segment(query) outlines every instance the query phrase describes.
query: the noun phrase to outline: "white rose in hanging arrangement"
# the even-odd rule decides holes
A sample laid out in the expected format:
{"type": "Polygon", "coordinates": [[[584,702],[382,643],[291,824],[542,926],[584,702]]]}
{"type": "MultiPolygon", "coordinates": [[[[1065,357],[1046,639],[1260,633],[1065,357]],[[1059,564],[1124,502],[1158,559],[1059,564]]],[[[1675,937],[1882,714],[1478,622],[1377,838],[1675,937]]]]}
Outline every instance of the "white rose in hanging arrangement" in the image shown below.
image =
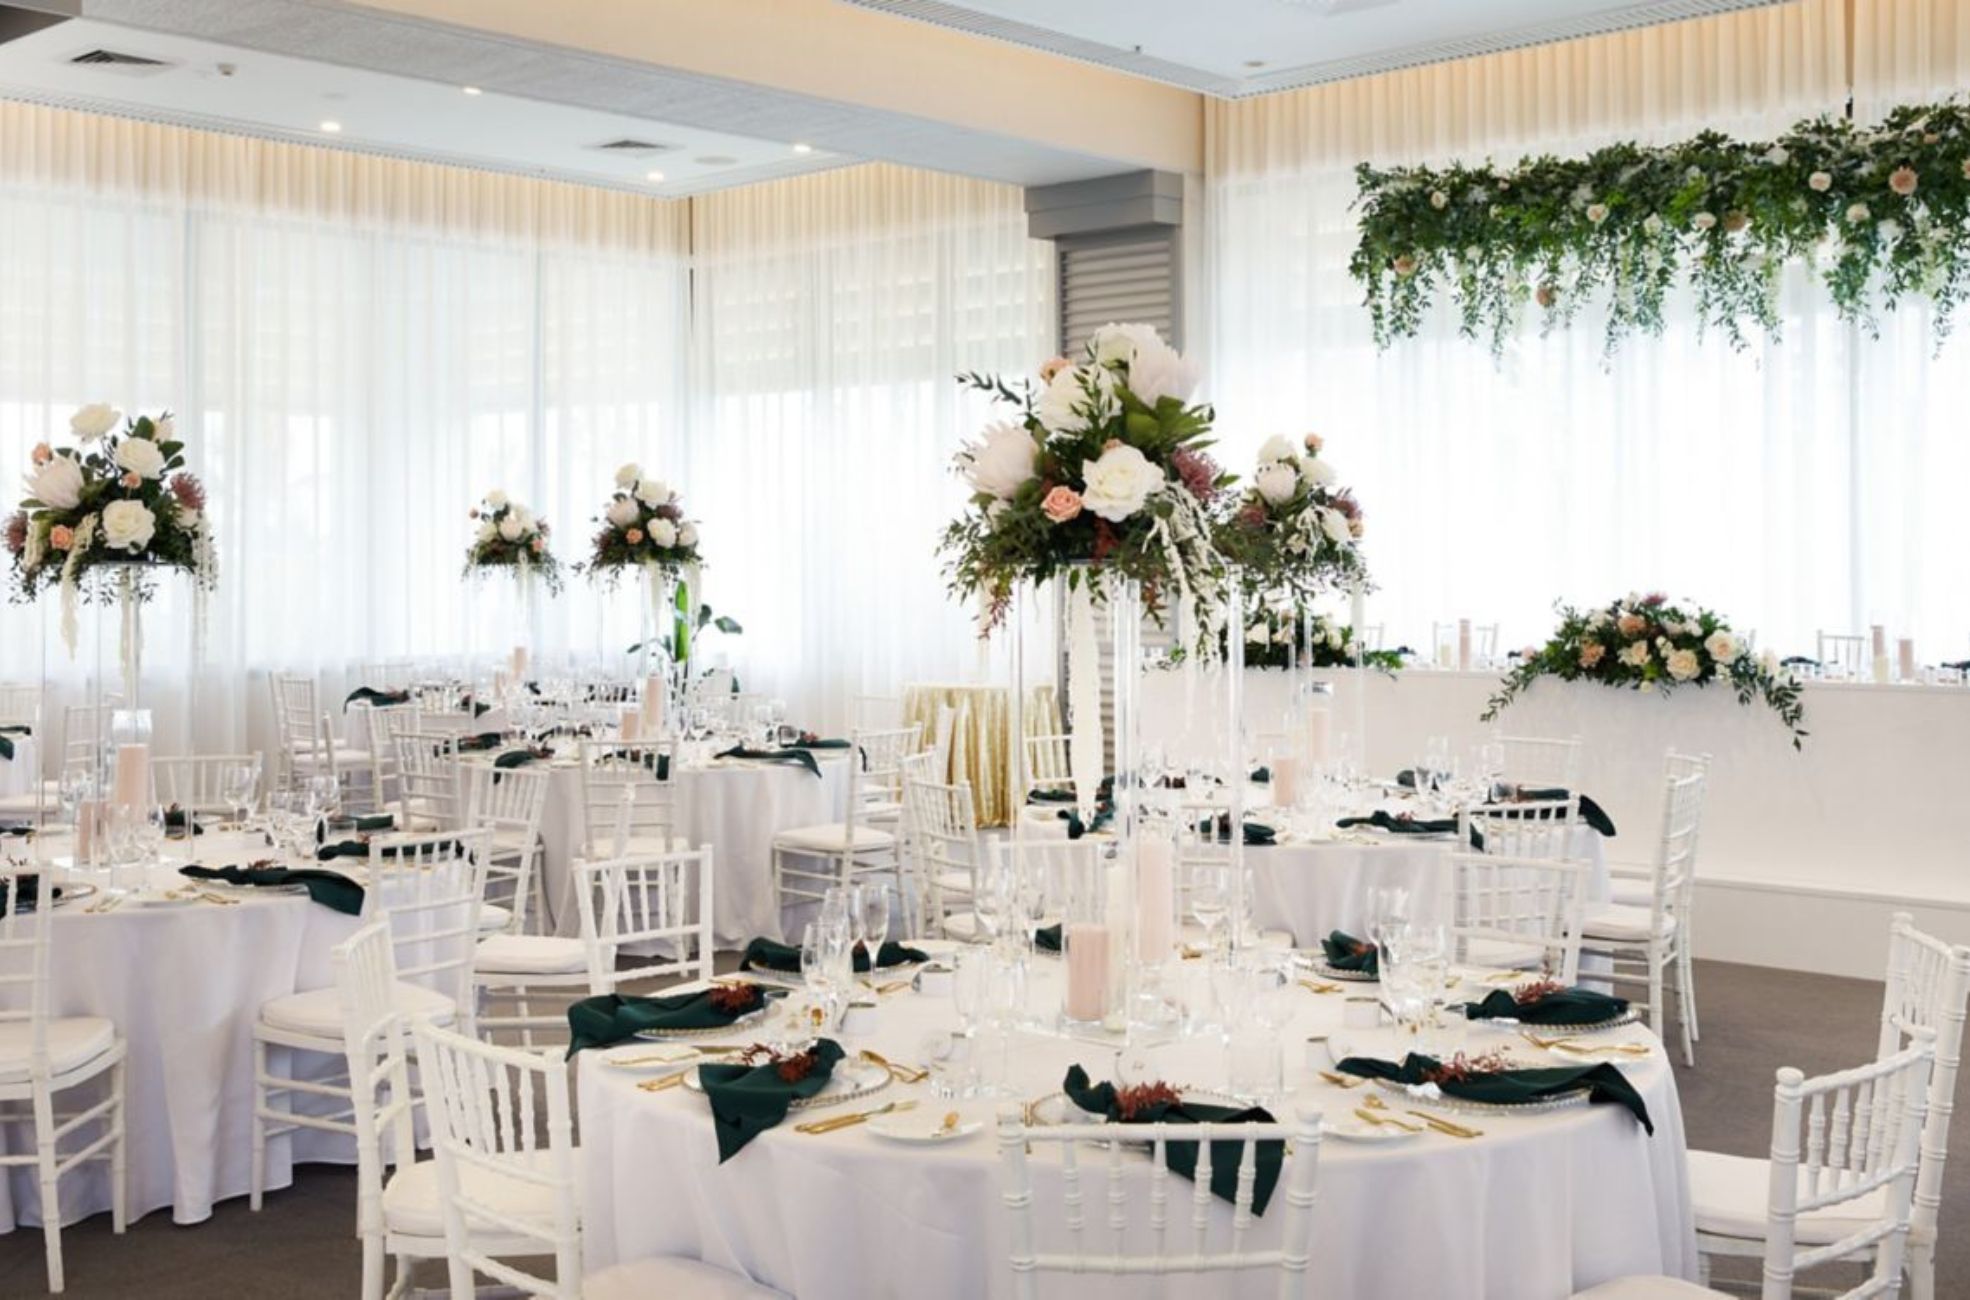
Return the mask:
{"type": "Polygon", "coordinates": [[[165,457],[156,443],[148,439],[136,437],[126,437],[115,447],[114,460],[118,466],[145,479],[156,479],[162,476],[165,464],[165,457]]]}
{"type": "Polygon", "coordinates": [[[1001,500],[1008,499],[1033,477],[1039,446],[1025,426],[1002,420],[986,427],[976,443],[970,445],[958,456],[961,472],[974,490],[1001,500]]]}
{"type": "Polygon", "coordinates": [[[495,511],[502,509],[508,504],[508,497],[506,493],[500,490],[494,490],[487,493],[484,499],[485,505],[495,511]]]}
{"type": "Polygon", "coordinates": [[[1310,487],[1325,487],[1334,485],[1337,481],[1337,473],[1329,463],[1315,456],[1310,456],[1303,459],[1300,466],[1300,478],[1310,487]]]}
{"type": "Polygon", "coordinates": [[[1290,499],[1298,489],[1300,475],[1289,461],[1279,461],[1264,465],[1254,475],[1254,484],[1261,495],[1270,504],[1279,504],[1290,499]]]}
{"type": "Polygon", "coordinates": [[[491,541],[498,535],[498,531],[493,523],[489,519],[481,522],[475,531],[475,539],[480,545],[491,541]]]}
{"type": "Polygon", "coordinates": [[[1346,545],[1353,539],[1350,523],[1346,515],[1337,508],[1326,507],[1321,510],[1320,521],[1322,529],[1329,538],[1337,544],[1346,545]]]}
{"type": "Polygon", "coordinates": [[[1275,434],[1262,445],[1258,454],[1258,460],[1261,465],[1273,462],[1289,460],[1295,456],[1296,450],[1292,441],[1283,435],[1275,434]]]}
{"type": "Polygon", "coordinates": [[[656,518],[651,520],[648,526],[648,536],[655,546],[666,549],[675,546],[678,541],[678,529],[671,521],[661,518],[656,518]]]}
{"type": "Polygon", "coordinates": [[[645,504],[653,507],[665,504],[671,499],[670,487],[664,481],[655,479],[643,479],[638,482],[635,489],[635,496],[645,504]]]}
{"type": "Polygon", "coordinates": [[[28,493],[31,498],[57,510],[70,510],[79,505],[83,481],[83,474],[76,457],[56,455],[41,465],[28,479],[28,493]]]}
{"type": "Polygon", "coordinates": [[[525,531],[521,520],[516,513],[510,512],[498,522],[498,533],[505,540],[509,542],[518,541],[525,531]]]}
{"type": "Polygon", "coordinates": [[[618,487],[627,490],[633,488],[642,476],[641,467],[633,462],[622,466],[616,472],[614,481],[618,487]]]}
{"type": "Polygon", "coordinates": [[[617,528],[626,528],[635,524],[640,517],[641,513],[634,499],[620,495],[611,502],[606,511],[607,520],[617,528]]]}
{"type": "Polygon", "coordinates": [[[1083,364],[1060,370],[1047,385],[1035,404],[1034,412],[1044,428],[1055,433],[1081,432],[1110,417],[1117,408],[1114,373],[1104,365],[1083,364]]]}
{"type": "Polygon", "coordinates": [[[110,547],[135,553],[141,551],[150,544],[155,532],[156,520],[152,512],[142,502],[133,500],[118,500],[108,504],[101,513],[101,525],[105,542],[110,547]]]}
{"type": "Polygon", "coordinates": [[[1082,499],[1084,508],[1113,523],[1127,519],[1143,507],[1149,496],[1161,489],[1165,481],[1163,472],[1148,460],[1138,448],[1117,441],[1108,445],[1099,458],[1087,464],[1082,499]]]}
{"type": "Polygon", "coordinates": [[[677,544],[685,548],[693,547],[697,544],[699,533],[696,525],[686,522],[679,526],[677,530],[677,544]]]}
{"type": "Polygon", "coordinates": [[[71,417],[70,424],[72,433],[83,443],[92,442],[102,437],[115,427],[121,414],[114,408],[105,403],[92,403],[77,410],[71,417]]]}

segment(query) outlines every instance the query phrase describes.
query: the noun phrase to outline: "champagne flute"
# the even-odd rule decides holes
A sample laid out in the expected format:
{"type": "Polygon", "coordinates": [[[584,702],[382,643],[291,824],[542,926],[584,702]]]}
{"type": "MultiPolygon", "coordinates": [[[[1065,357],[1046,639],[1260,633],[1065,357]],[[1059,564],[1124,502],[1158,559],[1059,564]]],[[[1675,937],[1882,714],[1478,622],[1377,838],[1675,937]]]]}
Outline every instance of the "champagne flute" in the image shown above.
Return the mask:
{"type": "Polygon", "coordinates": [[[1214,955],[1223,949],[1223,943],[1220,936],[1230,912],[1233,885],[1230,863],[1211,861],[1197,864],[1191,868],[1189,898],[1191,915],[1205,928],[1208,948],[1214,955]]]}
{"type": "Polygon", "coordinates": [[[872,986],[875,981],[881,950],[889,931],[893,888],[884,882],[866,881],[856,888],[856,908],[858,932],[869,954],[869,976],[872,986]]]}

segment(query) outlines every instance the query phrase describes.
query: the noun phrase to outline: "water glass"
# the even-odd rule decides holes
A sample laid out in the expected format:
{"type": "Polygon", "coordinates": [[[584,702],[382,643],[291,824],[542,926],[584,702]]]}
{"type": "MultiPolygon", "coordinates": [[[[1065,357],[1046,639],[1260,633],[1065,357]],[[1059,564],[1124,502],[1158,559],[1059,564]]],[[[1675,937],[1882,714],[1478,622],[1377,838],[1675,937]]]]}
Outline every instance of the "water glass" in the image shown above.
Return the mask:
{"type": "Polygon", "coordinates": [[[873,981],[879,962],[880,952],[890,930],[890,915],[895,893],[893,886],[879,881],[866,881],[854,887],[854,908],[857,936],[864,944],[869,957],[870,975],[873,981]]]}

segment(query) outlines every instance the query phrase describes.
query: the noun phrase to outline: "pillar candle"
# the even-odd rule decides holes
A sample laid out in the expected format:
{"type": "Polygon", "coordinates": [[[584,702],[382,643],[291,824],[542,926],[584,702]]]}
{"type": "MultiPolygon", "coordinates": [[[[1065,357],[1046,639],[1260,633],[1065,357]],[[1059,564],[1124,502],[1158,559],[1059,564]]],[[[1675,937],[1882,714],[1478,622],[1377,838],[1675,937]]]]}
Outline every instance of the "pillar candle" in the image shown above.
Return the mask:
{"type": "Polygon", "coordinates": [[[1106,1013],[1111,940],[1109,928],[1100,923],[1081,922],[1066,925],[1063,936],[1066,977],[1065,1012],[1070,1019],[1086,1022],[1102,1020],[1106,1013]]]}
{"type": "Polygon", "coordinates": [[[1291,808],[1297,803],[1299,775],[1298,759],[1292,755],[1277,755],[1271,764],[1273,804],[1283,808],[1291,808]]]}
{"type": "Polygon", "coordinates": [[[117,747],[111,800],[117,806],[132,809],[142,813],[149,805],[149,746],[144,744],[121,744],[117,747]]]}
{"type": "Polygon", "coordinates": [[[1142,962],[1155,963],[1167,958],[1175,945],[1174,896],[1174,845],[1162,836],[1150,835],[1138,840],[1136,849],[1137,956],[1142,962]]]}
{"type": "Polygon", "coordinates": [[[1903,682],[1913,682],[1917,676],[1914,647],[1912,638],[1904,637],[1899,639],[1897,644],[1898,676],[1903,682]]]}
{"type": "Polygon", "coordinates": [[[1885,631],[1885,625],[1871,625],[1871,652],[1874,657],[1879,658],[1884,657],[1887,653],[1885,631]]]}
{"type": "Polygon", "coordinates": [[[667,702],[667,692],[661,674],[650,674],[646,679],[643,690],[642,707],[643,718],[648,722],[648,729],[652,735],[661,734],[665,722],[667,702]]]}
{"type": "Polygon", "coordinates": [[[1459,672],[1468,672],[1471,668],[1471,624],[1468,618],[1458,619],[1457,664],[1459,672]]]}
{"type": "Polygon", "coordinates": [[[90,798],[78,800],[76,816],[76,839],[74,853],[74,865],[81,866],[92,862],[102,813],[103,803],[101,799],[90,798]]]}
{"type": "Polygon", "coordinates": [[[1327,709],[1316,705],[1309,711],[1307,760],[1316,767],[1324,767],[1330,762],[1330,746],[1331,720],[1327,709]]]}
{"type": "Polygon", "coordinates": [[[641,713],[636,707],[627,705],[621,708],[619,719],[619,738],[626,741],[637,739],[640,734],[641,713]]]}
{"type": "Polygon", "coordinates": [[[510,675],[516,683],[524,680],[529,662],[529,654],[527,649],[523,644],[513,647],[510,656],[510,675]]]}

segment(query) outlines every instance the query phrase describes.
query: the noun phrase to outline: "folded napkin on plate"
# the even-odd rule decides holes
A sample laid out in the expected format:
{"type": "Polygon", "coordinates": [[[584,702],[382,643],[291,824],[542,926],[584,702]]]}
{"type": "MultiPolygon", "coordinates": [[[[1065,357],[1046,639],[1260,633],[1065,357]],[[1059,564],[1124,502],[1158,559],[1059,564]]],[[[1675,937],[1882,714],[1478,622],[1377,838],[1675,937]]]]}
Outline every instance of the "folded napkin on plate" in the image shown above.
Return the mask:
{"type": "Polygon", "coordinates": [[[1056,924],[1037,929],[1034,934],[1034,945],[1037,951],[1059,954],[1062,950],[1062,925],[1056,924]]]}
{"type": "Polygon", "coordinates": [[[304,868],[293,869],[279,866],[230,866],[214,869],[195,864],[189,864],[179,869],[181,875],[198,880],[214,880],[237,886],[277,886],[299,884],[304,886],[311,900],[338,912],[353,916],[361,916],[366,892],[363,885],[336,872],[304,868]]]}
{"type": "Polygon", "coordinates": [[[457,751],[461,753],[482,752],[498,748],[505,741],[501,732],[487,732],[458,737],[456,744],[457,751]]]}
{"type": "Polygon", "coordinates": [[[1072,803],[1078,798],[1072,790],[1047,787],[1036,787],[1029,791],[1027,802],[1031,804],[1072,803]]]}
{"type": "Polygon", "coordinates": [[[720,1030],[765,1006],[765,991],[754,984],[731,984],[676,994],[646,997],[616,994],[599,995],[577,1001],[568,1008],[571,1040],[568,1056],[587,1048],[608,1045],[631,1038],[643,1030],[720,1030]],[[740,995],[740,990],[750,991],[750,999],[740,995]]]}
{"type": "Polygon", "coordinates": [[[852,742],[845,738],[824,738],[812,733],[801,733],[799,737],[791,743],[790,747],[810,750],[817,749],[837,750],[849,748],[852,742]]]}
{"type": "MultiPolygon", "coordinates": [[[[799,947],[774,941],[764,937],[755,937],[745,948],[739,964],[739,970],[764,969],[788,973],[799,973],[801,968],[801,953],[799,947]]],[[[888,940],[878,951],[877,968],[929,961],[929,955],[921,950],[888,940]]],[[[852,954],[854,969],[864,974],[869,970],[866,945],[857,942],[852,954]]]]}
{"type": "MultiPolygon", "coordinates": [[[[1277,833],[1276,829],[1262,823],[1246,820],[1243,824],[1243,833],[1244,843],[1248,846],[1269,846],[1276,843],[1277,833]]],[[[1229,814],[1218,814],[1215,830],[1218,842],[1226,843],[1230,840],[1229,821],[1229,814]]]]}
{"type": "Polygon", "coordinates": [[[1344,931],[1334,930],[1321,943],[1324,959],[1330,969],[1362,973],[1379,977],[1379,952],[1376,944],[1358,939],[1344,931]]]}
{"type": "Polygon", "coordinates": [[[791,748],[772,750],[755,749],[739,746],[715,755],[715,757],[774,763],[793,763],[803,766],[818,779],[821,775],[818,765],[812,753],[805,749],[791,748]]]}
{"type": "Polygon", "coordinates": [[[1512,1019],[1525,1024],[1582,1025],[1595,1024],[1618,1017],[1628,1011],[1628,1000],[1577,987],[1568,987],[1549,992],[1524,1002],[1518,1000],[1513,990],[1504,988],[1493,990],[1481,1002],[1465,1004],[1465,1013],[1468,1019],[1512,1019]]]}
{"type": "MultiPolygon", "coordinates": [[[[1123,1103],[1131,1090],[1118,1091],[1112,1083],[1092,1085],[1086,1072],[1079,1064],[1069,1068],[1061,1088],[1074,1105],[1117,1123],[1221,1124],[1274,1123],[1274,1117],[1261,1107],[1237,1108],[1177,1100],[1150,1100],[1126,1109],[1123,1103]]],[[[1211,1141],[1211,1192],[1220,1199],[1235,1203],[1243,1144],[1236,1139],[1221,1139],[1211,1141]]],[[[1279,1140],[1265,1140],[1256,1144],[1252,1213],[1263,1216],[1280,1175],[1285,1143],[1279,1140]]],[[[1199,1143],[1170,1141],[1165,1144],[1165,1165],[1173,1172],[1194,1182],[1199,1143]]]]}
{"type": "Polygon", "coordinates": [[[1343,817],[1337,820],[1336,826],[1340,828],[1371,826],[1397,834],[1439,834],[1454,833],[1457,829],[1456,818],[1434,819],[1418,819],[1405,814],[1393,814],[1384,809],[1378,809],[1368,816],[1343,817]]]}
{"type": "Polygon", "coordinates": [[[1262,765],[1251,772],[1250,777],[1251,782],[1261,784],[1269,784],[1272,779],[1272,773],[1270,767],[1262,765]]]}
{"type": "Polygon", "coordinates": [[[164,823],[167,833],[175,831],[182,832],[189,828],[191,834],[200,835],[205,833],[203,827],[198,824],[194,816],[189,811],[175,805],[165,810],[164,823]]]}
{"type": "MultiPolygon", "coordinates": [[[[34,910],[38,906],[40,886],[40,876],[36,873],[24,873],[12,878],[19,881],[20,895],[17,901],[9,902],[9,879],[0,876],[0,915],[34,910]]],[[[54,897],[58,903],[66,891],[64,886],[57,884],[54,888],[54,897]]]]}
{"type": "Polygon", "coordinates": [[[352,691],[345,699],[345,712],[349,705],[359,701],[364,702],[376,707],[387,707],[408,704],[411,699],[411,693],[407,690],[380,690],[364,686],[352,691]]]}
{"type": "MultiPolygon", "coordinates": [[[[1570,798],[1572,792],[1562,787],[1500,786],[1492,792],[1491,802],[1483,805],[1482,811],[1495,815],[1511,816],[1511,805],[1515,802],[1553,802],[1570,798]]],[[[1616,830],[1612,820],[1602,807],[1590,797],[1583,794],[1579,797],[1577,810],[1580,821],[1606,838],[1615,838],[1616,830]]]]}
{"type": "Polygon", "coordinates": [[[757,1063],[704,1064],[697,1071],[712,1112],[721,1164],[733,1157],[755,1137],[782,1122],[795,1100],[813,1097],[829,1083],[834,1067],[846,1054],[836,1041],[822,1037],[795,1060],[803,1063],[804,1068],[787,1061],[768,1060],[757,1063]]]}
{"type": "MultiPolygon", "coordinates": [[[[389,831],[395,828],[394,814],[383,813],[334,819],[333,830],[353,830],[359,833],[372,833],[389,831]]],[[[330,823],[327,818],[316,822],[316,838],[318,846],[325,842],[330,823]]]]}
{"type": "Polygon", "coordinates": [[[1444,1095],[1486,1104],[1521,1105],[1540,1102],[1585,1087],[1593,1104],[1614,1103],[1627,1108],[1651,1135],[1654,1129],[1643,1100],[1616,1066],[1605,1063],[1583,1066],[1528,1068],[1486,1072],[1470,1071],[1457,1078],[1455,1061],[1448,1076],[1436,1058],[1411,1053],[1399,1064],[1374,1058],[1348,1057],[1337,1064],[1336,1070],[1366,1078],[1383,1079],[1410,1086],[1433,1083],[1444,1095]]]}

